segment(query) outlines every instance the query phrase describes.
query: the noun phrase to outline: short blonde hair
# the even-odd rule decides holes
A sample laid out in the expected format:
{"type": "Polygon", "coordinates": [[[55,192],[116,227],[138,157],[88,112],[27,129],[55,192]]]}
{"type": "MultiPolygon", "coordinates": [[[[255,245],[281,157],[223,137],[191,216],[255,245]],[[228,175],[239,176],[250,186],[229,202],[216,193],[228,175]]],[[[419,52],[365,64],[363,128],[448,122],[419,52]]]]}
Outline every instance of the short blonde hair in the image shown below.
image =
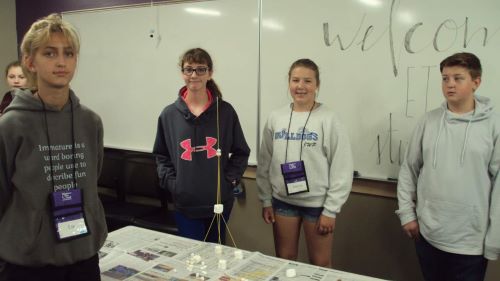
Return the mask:
{"type": "Polygon", "coordinates": [[[28,85],[36,88],[37,79],[36,74],[32,72],[27,68],[26,61],[27,58],[35,55],[36,51],[50,40],[51,35],[54,33],[62,33],[74,51],[77,56],[79,54],[80,46],[80,42],[78,34],[74,26],[62,19],[60,14],[53,13],[34,22],[23,38],[20,49],[22,56],[22,63],[24,67],[24,72],[28,79],[28,85]]]}

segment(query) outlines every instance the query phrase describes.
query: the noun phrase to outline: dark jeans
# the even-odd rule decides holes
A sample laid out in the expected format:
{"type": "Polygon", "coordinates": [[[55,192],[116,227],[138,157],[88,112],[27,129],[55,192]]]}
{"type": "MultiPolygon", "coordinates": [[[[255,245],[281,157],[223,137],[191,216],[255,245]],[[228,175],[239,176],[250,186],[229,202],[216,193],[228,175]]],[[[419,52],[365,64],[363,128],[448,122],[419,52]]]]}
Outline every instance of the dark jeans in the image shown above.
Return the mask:
{"type": "Polygon", "coordinates": [[[101,281],[100,274],[98,254],[86,260],[78,262],[74,264],[63,266],[52,266],[52,265],[40,267],[30,267],[6,263],[4,270],[0,272],[0,281],[48,281],[46,280],[55,281],[101,281]]]}
{"type": "MultiPolygon", "coordinates": [[[[205,241],[208,242],[219,243],[219,233],[218,228],[217,217],[219,217],[220,227],[220,240],[221,244],[225,244],[226,225],[223,220],[222,217],[218,216],[214,219],[212,218],[192,219],[187,217],[176,210],[175,215],[175,219],[178,229],[179,235],[184,237],[201,241],[204,241],[206,234],[210,230],[207,237],[205,241]]],[[[224,209],[222,214],[226,223],[229,223],[229,218],[232,207],[232,205],[228,206],[224,204],[224,209]]]]}
{"type": "Polygon", "coordinates": [[[427,281],[480,281],[484,280],[488,261],[481,255],[465,255],[449,253],[436,248],[429,243],[420,234],[420,239],[415,243],[416,249],[424,279],[427,281]]]}

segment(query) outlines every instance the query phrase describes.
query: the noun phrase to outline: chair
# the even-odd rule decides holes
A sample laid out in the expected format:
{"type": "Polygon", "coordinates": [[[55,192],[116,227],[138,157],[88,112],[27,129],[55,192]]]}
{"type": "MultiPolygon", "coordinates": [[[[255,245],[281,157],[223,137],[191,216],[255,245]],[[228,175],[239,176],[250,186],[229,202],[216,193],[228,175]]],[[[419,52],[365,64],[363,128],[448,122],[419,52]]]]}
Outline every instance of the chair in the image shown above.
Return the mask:
{"type": "Polygon", "coordinates": [[[154,156],[150,154],[143,154],[131,153],[126,156],[125,169],[125,177],[127,197],[127,201],[134,204],[146,204],[154,206],[150,212],[141,213],[134,217],[133,224],[137,226],[171,234],[175,234],[178,232],[173,213],[169,208],[168,200],[169,196],[168,192],[160,188],[156,168],[154,156]]]}
{"type": "Polygon", "coordinates": [[[178,233],[173,214],[168,207],[168,193],[161,189],[159,186],[155,160],[152,154],[119,150],[107,150],[105,153],[103,168],[99,181],[100,189],[100,195],[104,208],[109,232],[128,225],[134,225],[159,231],[174,234],[178,233]]]}
{"type": "Polygon", "coordinates": [[[120,189],[121,183],[120,181],[122,176],[123,170],[123,154],[120,150],[104,148],[103,162],[100,176],[98,180],[98,185],[99,197],[103,205],[113,202],[120,201],[124,201],[124,192],[120,189]]]}
{"type": "Polygon", "coordinates": [[[113,188],[100,187],[100,197],[102,201],[108,226],[108,230],[112,231],[125,226],[133,225],[135,218],[142,215],[153,213],[157,210],[159,203],[157,205],[145,204],[144,202],[134,203],[133,198],[137,193],[129,180],[140,177],[134,181],[142,181],[146,182],[149,178],[146,174],[142,175],[134,170],[134,165],[135,161],[129,162],[128,157],[130,153],[122,150],[110,150],[105,152],[103,167],[100,179],[101,184],[105,186],[113,186],[113,188]],[[115,194],[112,193],[113,189],[115,187],[115,194]]]}

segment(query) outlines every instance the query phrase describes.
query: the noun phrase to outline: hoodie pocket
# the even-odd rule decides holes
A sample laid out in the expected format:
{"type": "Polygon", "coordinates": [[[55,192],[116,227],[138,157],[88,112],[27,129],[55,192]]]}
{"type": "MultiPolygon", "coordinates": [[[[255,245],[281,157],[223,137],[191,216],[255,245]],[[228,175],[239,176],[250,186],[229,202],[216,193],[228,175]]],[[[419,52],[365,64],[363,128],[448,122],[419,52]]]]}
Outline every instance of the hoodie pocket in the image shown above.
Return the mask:
{"type": "Polygon", "coordinates": [[[2,220],[0,237],[0,242],[6,253],[11,253],[8,255],[12,255],[14,260],[22,256],[25,257],[31,256],[33,252],[37,252],[38,244],[44,237],[41,238],[44,227],[44,216],[43,218],[44,211],[40,210],[26,210],[24,214],[19,209],[5,214],[2,220]]]}
{"type": "Polygon", "coordinates": [[[175,200],[177,196],[176,191],[176,179],[168,179],[167,177],[166,182],[167,191],[171,194],[172,200],[176,201],[175,200]]]}
{"type": "Polygon", "coordinates": [[[421,230],[425,234],[429,240],[433,241],[442,245],[456,248],[465,247],[471,248],[482,247],[482,234],[478,212],[474,206],[449,202],[443,201],[438,202],[431,200],[426,200],[418,218],[421,230]]]}
{"type": "Polygon", "coordinates": [[[103,205],[99,202],[94,204],[90,204],[85,206],[86,221],[91,235],[84,238],[80,238],[80,242],[79,242],[81,246],[75,254],[74,252],[74,257],[78,259],[82,259],[91,255],[100,249],[104,243],[108,234],[108,230],[103,205]]]}

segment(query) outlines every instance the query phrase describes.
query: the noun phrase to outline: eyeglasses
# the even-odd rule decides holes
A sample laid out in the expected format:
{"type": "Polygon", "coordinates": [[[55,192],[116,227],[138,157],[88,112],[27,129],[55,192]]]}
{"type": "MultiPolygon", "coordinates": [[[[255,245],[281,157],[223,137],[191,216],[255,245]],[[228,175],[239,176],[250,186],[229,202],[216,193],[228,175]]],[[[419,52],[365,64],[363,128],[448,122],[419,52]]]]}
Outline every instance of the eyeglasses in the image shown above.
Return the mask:
{"type": "Polygon", "coordinates": [[[199,67],[195,68],[187,67],[186,68],[182,68],[182,73],[189,76],[193,74],[193,72],[197,72],[195,73],[199,76],[206,74],[208,70],[208,67],[199,67]]]}

